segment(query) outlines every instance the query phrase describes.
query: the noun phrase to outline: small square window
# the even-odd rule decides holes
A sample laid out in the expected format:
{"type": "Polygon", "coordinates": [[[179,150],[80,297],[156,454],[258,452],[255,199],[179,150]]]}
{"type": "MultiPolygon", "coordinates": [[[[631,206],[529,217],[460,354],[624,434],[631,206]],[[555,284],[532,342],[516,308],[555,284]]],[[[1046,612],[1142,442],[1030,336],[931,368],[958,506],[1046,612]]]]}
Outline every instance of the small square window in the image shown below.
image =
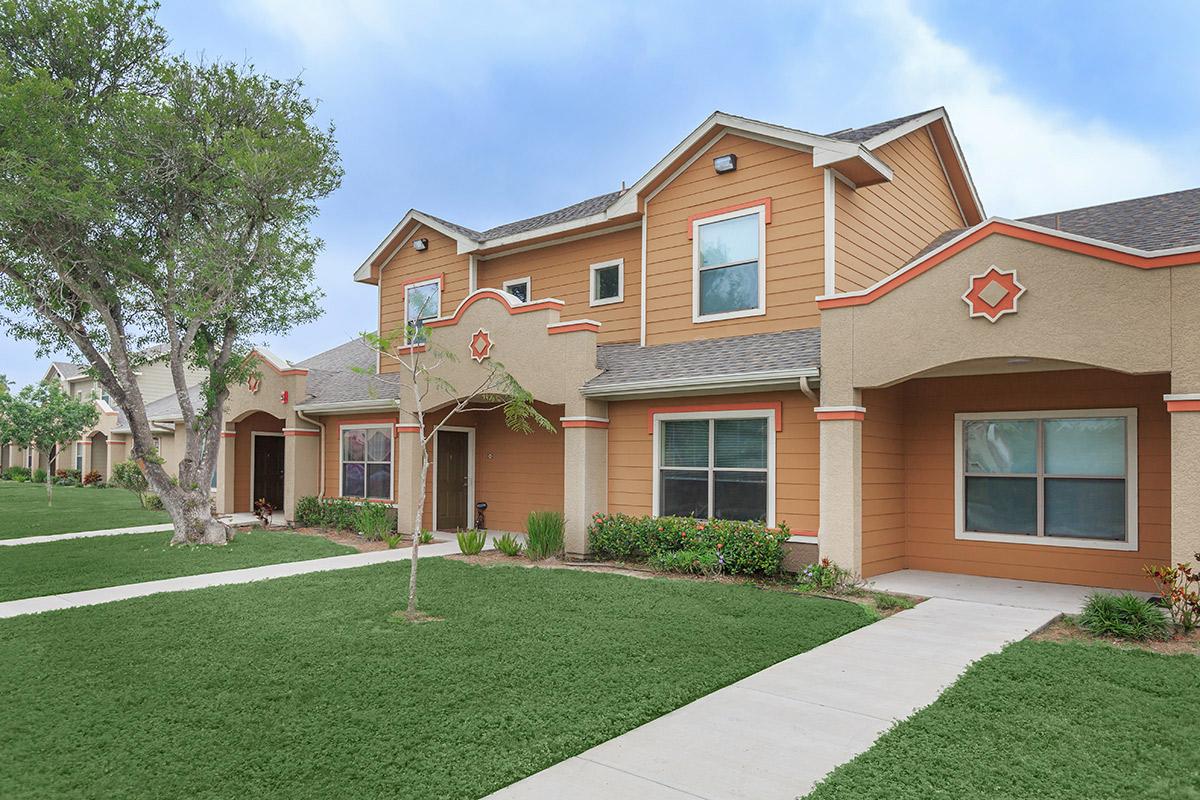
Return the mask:
{"type": "Polygon", "coordinates": [[[531,295],[531,277],[524,277],[503,282],[502,289],[509,294],[515,297],[522,303],[529,302],[531,295]]]}
{"type": "Polygon", "coordinates": [[[590,265],[590,305],[595,306],[623,302],[623,258],[611,261],[590,265]]]}

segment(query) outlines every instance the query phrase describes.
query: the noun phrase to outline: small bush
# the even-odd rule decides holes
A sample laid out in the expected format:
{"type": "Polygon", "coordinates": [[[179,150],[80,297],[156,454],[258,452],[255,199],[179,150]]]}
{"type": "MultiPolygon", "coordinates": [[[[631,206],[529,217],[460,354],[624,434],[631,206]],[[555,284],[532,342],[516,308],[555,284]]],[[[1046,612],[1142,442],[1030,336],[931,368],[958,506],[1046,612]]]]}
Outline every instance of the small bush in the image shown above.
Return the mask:
{"type": "Polygon", "coordinates": [[[298,525],[309,527],[320,527],[353,532],[365,532],[359,516],[364,508],[383,509],[388,517],[387,530],[395,530],[391,514],[383,504],[352,500],[345,498],[320,498],[313,496],[305,496],[297,500],[295,520],[298,525]]]}
{"type": "Polygon", "coordinates": [[[100,472],[93,470],[88,472],[83,476],[82,481],[83,485],[92,486],[101,483],[102,479],[102,476],[100,472]]]}
{"type": "Polygon", "coordinates": [[[30,469],[20,466],[13,466],[4,471],[5,479],[19,482],[28,481],[30,477],[30,469]]]}
{"type": "Polygon", "coordinates": [[[797,574],[797,586],[801,591],[812,592],[820,592],[834,594],[849,594],[857,591],[861,582],[851,571],[840,566],[825,557],[820,562],[808,565],[797,574]]]}
{"type": "Polygon", "coordinates": [[[875,593],[873,597],[876,608],[881,611],[894,610],[906,610],[914,608],[915,604],[910,598],[883,593],[875,593]]]}
{"type": "Polygon", "coordinates": [[[81,477],[80,470],[75,469],[59,469],[55,471],[55,479],[64,479],[68,480],[79,481],[81,477]]]}
{"type": "Polygon", "coordinates": [[[1118,595],[1096,592],[1088,595],[1082,612],[1076,619],[1078,626],[1097,636],[1108,636],[1139,641],[1155,639],[1160,640],[1170,638],[1171,624],[1160,610],[1149,602],[1135,595],[1127,593],[1118,595]]]}
{"type": "MultiPolygon", "coordinates": [[[[1159,601],[1167,610],[1175,624],[1182,628],[1184,632],[1191,632],[1200,622],[1200,570],[1193,568],[1192,563],[1184,562],[1171,567],[1163,565],[1149,565],[1145,568],[1146,572],[1156,583],[1159,589],[1159,601]]],[[[1195,558],[1200,562],[1200,553],[1196,553],[1195,558]]]]}
{"type": "Polygon", "coordinates": [[[564,518],[562,512],[550,511],[534,511],[529,514],[527,520],[527,553],[532,560],[540,560],[558,555],[563,551],[564,543],[564,518]]]}
{"type": "Polygon", "coordinates": [[[502,554],[512,557],[520,556],[524,550],[524,544],[518,539],[510,533],[506,533],[502,536],[497,538],[494,543],[496,547],[502,554]]]}
{"type": "Polygon", "coordinates": [[[322,524],[322,508],[319,499],[314,496],[304,496],[297,499],[295,514],[295,522],[299,525],[305,527],[316,527],[322,524]]]}
{"type": "Polygon", "coordinates": [[[481,552],[486,542],[486,532],[481,530],[472,529],[465,531],[460,531],[457,535],[457,541],[461,552],[466,555],[475,555],[481,552]]]}
{"type": "Polygon", "coordinates": [[[589,541],[594,552],[600,557],[619,560],[649,559],[659,554],[685,550],[711,553],[716,560],[720,571],[735,574],[776,575],[781,571],[784,554],[783,545],[790,534],[785,523],[777,529],[770,529],[761,523],[725,520],[707,520],[688,517],[634,517],[618,514],[595,514],[589,529],[589,541]]]}
{"type": "Polygon", "coordinates": [[[396,549],[402,541],[402,534],[395,532],[393,533],[385,534],[382,539],[386,544],[388,549],[396,549]]]}
{"type": "Polygon", "coordinates": [[[679,550],[659,552],[651,557],[648,562],[652,568],[665,572],[708,575],[718,574],[721,570],[720,555],[712,550],[679,550]]]}
{"type": "Polygon", "coordinates": [[[253,508],[253,512],[263,528],[268,527],[271,523],[275,508],[266,498],[260,498],[254,501],[253,508]]]}
{"type": "Polygon", "coordinates": [[[111,482],[116,486],[131,492],[137,496],[143,508],[150,508],[147,497],[152,495],[148,495],[148,483],[141,469],[135,462],[129,460],[113,464],[111,482]]]}
{"type": "Polygon", "coordinates": [[[32,472],[32,481],[36,483],[45,483],[47,479],[47,470],[39,468],[32,472]]]}
{"type": "Polygon", "coordinates": [[[165,506],[162,500],[158,495],[151,493],[147,493],[144,497],[144,506],[146,509],[159,511],[164,510],[165,506]]]}
{"type": "Polygon", "coordinates": [[[426,530],[422,530],[420,533],[419,540],[420,544],[429,544],[434,542],[434,535],[432,531],[426,530]]]}
{"type": "Polygon", "coordinates": [[[362,534],[365,539],[372,541],[379,541],[394,529],[387,507],[378,503],[365,503],[358,509],[357,520],[358,532],[362,534]]]}

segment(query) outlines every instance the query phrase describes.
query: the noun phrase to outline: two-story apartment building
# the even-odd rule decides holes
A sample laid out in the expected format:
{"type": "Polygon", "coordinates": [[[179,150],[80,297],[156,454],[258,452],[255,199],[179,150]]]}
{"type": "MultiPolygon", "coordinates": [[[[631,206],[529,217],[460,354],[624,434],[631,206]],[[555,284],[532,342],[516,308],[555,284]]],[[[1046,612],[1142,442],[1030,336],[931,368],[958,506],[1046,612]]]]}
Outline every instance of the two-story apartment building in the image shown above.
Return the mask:
{"type": "MultiPolygon", "coordinates": [[[[1015,221],[986,217],[947,114],[937,109],[873,125],[821,135],[720,113],[711,115],[634,184],[557,211],[482,231],[416,210],[409,211],[365,259],[353,277],[378,288],[377,329],[391,333],[419,316],[437,345],[460,355],[440,368],[440,377],[460,391],[478,381],[489,360],[499,361],[536,399],[555,432],[513,433],[497,412],[460,414],[432,443],[433,479],[423,512],[425,528],[469,528],[476,502],[486,502],[489,528],[520,531],[530,509],[563,509],[570,555],[587,553],[586,526],[593,513],[688,514],[788,523],[799,559],[825,555],[866,576],[907,568],[1144,589],[1143,564],[1190,557],[1200,544],[1200,316],[1200,192],[1187,192],[1015,221]]],[[[357,497],[395,504],[403,527],[413,518],[420,457],[413,416],[396,408],[398,367],[355,341],[293,365],[262,351],[263,375],[232,397],[215,488],[221,511],[248,511],[257,495],[278,498],[289,518],[302,494],[357,497]],[[378,378],[352,371],[378,365],[378,378]]],[[[155,413],[165,425],[172,415],[169,397],[155,413]]],[[[456,399],[444,390],[435,407],[456,399]]]]}

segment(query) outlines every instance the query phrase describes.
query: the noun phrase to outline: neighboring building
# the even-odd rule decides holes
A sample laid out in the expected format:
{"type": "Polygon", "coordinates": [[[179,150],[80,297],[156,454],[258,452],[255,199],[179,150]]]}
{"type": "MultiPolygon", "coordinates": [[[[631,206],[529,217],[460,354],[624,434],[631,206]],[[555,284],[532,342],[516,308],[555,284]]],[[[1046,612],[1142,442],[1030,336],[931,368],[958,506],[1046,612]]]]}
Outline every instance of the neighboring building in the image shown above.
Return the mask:
{"type": "MultiPolygon", "coordinates": [[[[497,412],[464,414],[438,437],[423,526],[450,530],[471,526],[475,501],[486,501],[489,528],[520,531],[531,509],[563,509],[570,555],[587,553],[586,526],[594,512],[735,517],[791,527],[795,560],[826,556],[866,576],[906,568],[1147,589],[1142,564],[1190,558],[1200,543],[1200,274],[1200,190],[1013,221],[986,217],[946,114],[938,109],[866,127],[821,136],[717,112],[631,186],[540,216],[479,232],[416,210],[408,212],[359,267],[354,279],[378,287],[378,329],[396,331],[425,303],[434,341],[460,354],[440,375],[460,389],[479,379],[483,360],[498,359],[533,395],[557,432],[512,433],[497,412]]],[[[413,516],[420,459],[412,417],[396,411],[395,365],[383,358],[378,378],[351,371],[377,362],[360,341],[293,364],[259,350],[263,375],[231,396],[215,484],[219,511],[250,511],[254,497],[267,496],[291,519],[297,498],[309,494],[366,498],[395,505],[403,528],[413,516]]],[[[155,421],[168,426],[179,412],[172,397],[155,405],[155,421]]]]}
{"type": "MultiPolygon", "coordinates": [[[[81,400],[93,399],[98,412],[97,424],[83,433],[78,441],[69,444],[48,464],[45,454],[34,449],[28,451],[13,445],[0,445],[0,469],[15,466],[55,469],[78,469],[84,474],[95,471],[106,481],[110,479],[112,465],[126,459],[131,436],[124,415],[111,403],[107,393],[91,375],[86,365],[52,361],[42,381],[57,381],[64,392],[81,400]]],[[[174,385],[164,348],[156,346],[138,355],[150,359],[135,370],[139,389],[149,404],[167,395],[174,396],[174,385]]],[[[154,426],[168,447],[165,454],[169,456],[175,428],[173,422],[154,426]]],[[[189,383],[200,381],[202,372],[187,368],[186,373],[189,383]]]]}

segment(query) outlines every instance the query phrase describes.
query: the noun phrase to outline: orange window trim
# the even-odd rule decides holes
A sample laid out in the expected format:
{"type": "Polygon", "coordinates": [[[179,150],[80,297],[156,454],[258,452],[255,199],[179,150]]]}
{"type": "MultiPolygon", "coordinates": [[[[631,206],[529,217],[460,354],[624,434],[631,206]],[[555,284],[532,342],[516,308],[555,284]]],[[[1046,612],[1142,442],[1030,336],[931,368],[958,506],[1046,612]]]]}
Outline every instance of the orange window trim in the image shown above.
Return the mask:
{"type": "Polygon", "coordinates": [[[688,238],[691,239],[695,221],[704,219],[735,211],[761,206],[765,206],[764,215],[764,224],[771,224],[772,208],[772,199],[767,197],[757,199],[712,210],[697,213],[689,216],[687,223],[688,227],[688,238]]]}
{"type": "Polygon", "coordinates": [[[283,432],[285,437],[306,436],[320,436],[320,431],[300,430],[291,430],[285,429],[283,432]]]}
{"type": "Polygon", "coordinates": [[[755,410],[775,410],[775,429],[777,433],[783,430],[782,413],[782,401],[774,402],[742,403],[695,405],[687,405],[649,408],[647,412],[647,434],[653,435],[655,416],[660,414],[755,410]]]}
{"type": "Polygon", "coordinates": [[[609,421],[593,420],[571,420],[565,419],[560,421],[563,428],[591,428],[608,429],[610,425],[609,421]]]}
{"type": "Polygon", "coordinates": [[[866,305],[887,294],[989,236],[1002,235],[1139,269],[1154,269],[1200,263],[1200,253],[1188,253],[1159,256],[1140,256],[1101,246],[1067,239],[1052,234],[1029,230],[993,220],[979,228],[961,240],[905,271],[898,272],[865,294],[848,297],[831,297],[818,301],[818,308],[824,310],[836,308],[866,305]]]}

